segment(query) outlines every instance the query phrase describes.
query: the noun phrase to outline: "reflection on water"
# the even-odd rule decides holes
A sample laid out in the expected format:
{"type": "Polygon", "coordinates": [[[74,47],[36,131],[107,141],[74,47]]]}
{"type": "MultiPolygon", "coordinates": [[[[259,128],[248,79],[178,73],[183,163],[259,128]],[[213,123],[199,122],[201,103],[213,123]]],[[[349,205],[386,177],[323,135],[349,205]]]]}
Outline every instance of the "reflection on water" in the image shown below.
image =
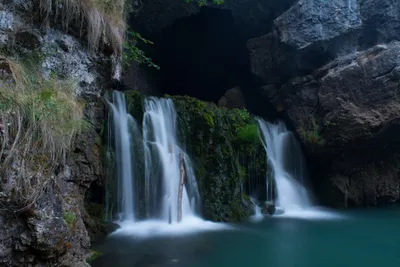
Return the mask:
{"type": "Polygon", "coordinates": [[[144,238],[134,234],[116,234],[109,237],[105,243],[93,248],[104,252],[103,256],[92,263],[93,267],[194,267],[291,267],[353,267],[400,266],[400,232],[398,228],[400,217],[400,207],[394,207],[347,211],[338,219],[319,219],[309,220],[280,217],[269,217],[260,222],[249,222],[232,226],[224,231],[207,231],[193,232],[189,235],[179,235],[171,234],[144,238]]]}

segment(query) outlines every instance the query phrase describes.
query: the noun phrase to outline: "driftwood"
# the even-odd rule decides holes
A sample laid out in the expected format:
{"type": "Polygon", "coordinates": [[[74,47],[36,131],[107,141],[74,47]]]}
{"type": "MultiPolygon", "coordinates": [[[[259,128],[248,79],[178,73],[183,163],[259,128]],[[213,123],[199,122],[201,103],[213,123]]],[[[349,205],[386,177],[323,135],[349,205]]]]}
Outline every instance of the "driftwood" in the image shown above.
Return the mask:
{"type": "Polygon", "coordinates": [[[184,164],[184,153],[182,152],[180,152],[180,179],[178,193],[178,213],[177,220],[179,223],[182,219],[182,199],[184,184],[185,171],[184,164]]]}

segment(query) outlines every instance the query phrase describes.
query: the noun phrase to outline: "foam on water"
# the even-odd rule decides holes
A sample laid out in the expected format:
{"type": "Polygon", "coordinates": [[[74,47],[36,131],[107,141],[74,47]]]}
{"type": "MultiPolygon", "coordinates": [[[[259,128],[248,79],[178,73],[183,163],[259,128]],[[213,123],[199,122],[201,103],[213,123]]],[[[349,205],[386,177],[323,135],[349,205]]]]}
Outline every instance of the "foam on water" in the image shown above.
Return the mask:
{"type": "Polygon", "coordinates": [[[120,223],[121,228],[120,228],[110,235],[130,235],[136,238],[145,238],[157,236],[166,236],[173,235],[171,236],[194,234],[207,231],[225,230],[234,229],[230,225],[222,223],[217,223],[206,221],[194,216],[187,216],[179,223],[168,224],[163,220],[148,220],[140,222],[133,223],[127,221],[120,223]]]}
{"type": "Polygon", "coordinates": [[[345,219],[347,218],[343,215],[325,208],[319,207],[309,207],[311,208],[306,208],[299,210],[290,210],[279,215],[276,215],[276,217],[285,218],[297,219],[312,220],[340,220],[345,219]]]}

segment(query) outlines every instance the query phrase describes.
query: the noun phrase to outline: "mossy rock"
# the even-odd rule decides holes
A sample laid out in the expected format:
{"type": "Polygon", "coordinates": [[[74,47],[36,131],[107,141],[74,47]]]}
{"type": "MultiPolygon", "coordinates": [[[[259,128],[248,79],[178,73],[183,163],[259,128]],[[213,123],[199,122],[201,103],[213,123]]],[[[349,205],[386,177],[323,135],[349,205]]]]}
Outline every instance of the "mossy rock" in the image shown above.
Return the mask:
{"type": "Polygon", "coordinates": [[[133,116],[137,121],[140,125],[142,123],[144,111],[144,100],[145,96],[138,91],[133,90],[129,90],[124,92],[126,101],[127,108],[127,112],[133,116]]]}
{"type": "Polygon", "coordinates": [[[179,135],[184,147],[196,164],[196,175],[203,204],[203,211],[206,218],[216,221],[240,221],[248,217],[252,212],[251,207],[248,203],[249,199],[243,189],[243,185],[250,176],[246,162],[252,161],[252,164],[260,177],[265,177],[265,151],[258,136],[258,129],[255,119],[244,109],[231,109],[221,108],[212,103],[205,102],[186,96],[167,96],[173,99],[178,115],[179,135]]]}
{"type": "Polygon", "coordinates": [[[86,257],[86,262],[89,263],[90,263],[98,258],[102,256],[102,253],[98,251],[92,250],[91,249],[87,258],[86,257]]]}

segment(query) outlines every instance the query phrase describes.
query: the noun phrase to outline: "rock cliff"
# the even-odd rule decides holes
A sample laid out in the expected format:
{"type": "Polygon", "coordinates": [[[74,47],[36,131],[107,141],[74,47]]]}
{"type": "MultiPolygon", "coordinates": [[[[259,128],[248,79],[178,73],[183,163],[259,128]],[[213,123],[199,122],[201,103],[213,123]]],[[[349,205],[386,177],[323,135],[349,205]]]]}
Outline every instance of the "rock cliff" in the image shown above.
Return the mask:
{"type": "Polygon", "coordinates": [[[396,134],[399,124],[400,107],[398,95],[399,85],[399,45],[398,38],[400,31],[399,11],[400,5],[392,1],[324,1],[300,0],[274,21],[275,27],[272,33],[248,41],[253,73],[262,79],[264,84],[261,89],[267,101],[286,114],[297,132],[309,156],[309,164],[312,168],[318,196],[327,204],[342,207],[361,205],[372,205],[399,201],[398,144],[399,139],[396,134]]]}
{"type": "MultiPolygon", "coordinates": [[[[103,174],[101,155],[101,137],[103,118],[103,104],[100,97],[107,81],[111,75],[111,59],[99,53],[89,53],[86,44],[82,39],[55,28],[47,27],[34,18],[39,17],[39,9],[34,7],[38,1],[27,1],[12,0],[0,2],[0,73],[1,89],[6,88],[8,82],[18,83],[18,77],[10,62],[18,62],[22,64],[29,60],[33,65],[32,72],[28,73],[29,77],[36,80],[26,84],[38,82],[35,75],[51,80],[73,80],[76,85],[74,95],[85,102],[84,119],[88,123],[75,139],[72,148],[66,155],[65,162],[58,162],[57,167],[49,169],[50,171],[34,173],[43,162],[36,160],[34,166],[26,165],[26,170],[21,170],[16,160],[12,162],[12,169],[1,173],[0,192],[0,266],[60,266],[69,267],[87,266],[85,261],[92,243],[86,227],[95,224],[85,208],[85,193],[93,182],[101,182],[103,174]],[[27,180],[33,188],[38,181],[47,181],[40,187],[41,192],[36,199],[20,209],[10,208],[10,195],[14,192],[9,190],[19,178],[27,180]]],[[[5,150],[0,161],[3,162],[11,152],[13,147],[8,143],[3,130],[0,140],[1,145],[5,150]]],[[[1,116],[0,123],[13,128],[12,122],[6,120],[7,110],[2,96],[0,111],[1,116]]],[[[35,154],[39,157],[39,151],[30,151],[29,153],[35,154]]],[[[45,97],[47,88],[40,97],[45,97]]],[[[68,123],[59,120],[59,124],[68,123]]],[[[51,106],[45,108],[57,108],[51,106]]]]}

